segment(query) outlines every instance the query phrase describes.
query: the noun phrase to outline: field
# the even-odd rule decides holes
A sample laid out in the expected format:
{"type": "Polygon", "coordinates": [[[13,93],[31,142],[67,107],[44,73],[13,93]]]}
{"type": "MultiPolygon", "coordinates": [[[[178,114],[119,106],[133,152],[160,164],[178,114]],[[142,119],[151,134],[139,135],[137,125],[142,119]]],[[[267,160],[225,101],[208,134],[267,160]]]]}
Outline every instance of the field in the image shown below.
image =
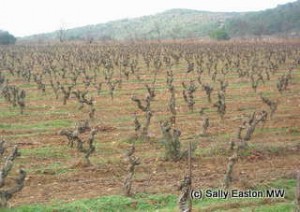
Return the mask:
{"type": "Polygon", "coordinates": [[[12,211],[139,211],[178,211],[177,202],[180,182],[189,174],[188,160],[185,153],[191,141],[193,150],[191,162],[193,189],[225,189],[260,190],[269,188],[286,189],[285,198],[206,199],[193,201],[194,211],[292,211],[295,206],[296,174],[300,166],[300,42],[283,42],[153,43],[60,44],[0,47],[0,136],[9,150],[17,144],[20,154],[14,161],[14,167],[7,179],[7,186],[12,185],[18,169],[23,168],[27,173],[22,190],[14,194],[8,205],[12,211]],[[129,173],[127,157],[132,146],[136,147],[134,153],[141,163],[133,167],[131,197],[124,196],[123,182],[129,173]],[[78,130],[85,120],[88,124],[85,130],[78,130]],[[207,94],[211,88],[211,102],[207,94]],[[94,139],[90,140],[92,132],[96,133],[94,139]],[[69,133],[70,139],[62,131],[69,133]],[[78,147],[82,140],[83,148],[78,147]],[[167,145],[173,141],[175,146],[167,145]],[[68,144],[74,142],[73,148],[68,144]]]}

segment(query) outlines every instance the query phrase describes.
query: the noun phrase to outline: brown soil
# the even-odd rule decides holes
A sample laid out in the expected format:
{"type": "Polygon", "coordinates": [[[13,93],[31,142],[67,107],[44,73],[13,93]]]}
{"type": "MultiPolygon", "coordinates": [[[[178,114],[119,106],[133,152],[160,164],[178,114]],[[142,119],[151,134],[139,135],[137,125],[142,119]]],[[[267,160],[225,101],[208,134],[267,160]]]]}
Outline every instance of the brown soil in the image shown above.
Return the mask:
{"type": "MultiPolygon", "coordinates": [[[[83,155],[68,147],[66,138],[57,135],[57,131],[65,127],[50,127],[45,129],[9,128],[0,130],[0,134],[5,140],[18,144],[21,151],[27,152],[16,160],[15,168],[22,167],[28,172],[24,189],[15,195],[10,202],[12,206],[37,203],[49,203],[54,200],[69,201],[85,198],[90,198],[121,193],[123,180],[126,175],[127,164],[123,161],[123,154],[130,146],[128,139],[134,137],[133,113],[137,111],[141,122],[144,121],[144,115],[129,98],[133,93],[142,98],[146,95],[146,90],[143,84],[124,81],[121,89],[117,89],[113,101],[108,94],[98,96],[92,88],[96,103],[96,117],[92,124],[100,130],[96,137],[96,152],[91,155],[92,166],[77,163],[83,155]],[[41,152],[41,148],[46,148],[45,153],[41,152]]],[[[234,170],[234,181],[232,186],[242,188],[250,188],[258,184],[264,184],[283,177],[291,177],[300,166],[300,150],[299,146],[300,136],[300,74],[298,70],[293,73],[293,79],[288,91],[281,96],[276,89],[276,81],[283,71],[277,73],[268,84],[259,86],[257,94],[254,93],[249,82],[241,88],[237,86],[240,81],[235,74],[230,78],[227,93],[227,112],[223,123],[215,109],[208,113],[211,125],[208,131],[209,136],[196,139],[198,148],[193,159],[193,186],[197,188],[220,187],[223,179],[230,153],[226,152],[243,115],[247,115],[256,110],[269,109],[259,99],[258,92],[272,92],[271,98],[278,101],[279,105],[273,119],[266,122],[264,126],[259,125],[249,143],[254,146],[253,150],[239,159],[234,170]],[[277,148],[273,151],[266,151],[272,147],[277,148]]],[[[161,137],[159,122],[169,116],[167,105],[169,94],[165,86],[165,74],[158,74],[157,93],[152,106],[154,114],[149,133],[152,142],[137,142],[135,155],[141,158],[141,164],[137,169],[133,186],[135,192],[163,193],[177,193],[177,186],[187,172],[187,161],[174,162],[164,161],[163,156],[164,150],[159,141],[161,137]]],[[[87,118],[87,107],[79,112],[77,102],[71,98],[64,106],[61,99],[56,100],[49,85],[45,96],[35,86],[25,89],[30,93],[27,98],[28,104],[24,115],[19,115],[17,109],[13,109],[8,103],[0,101],[0,110],[7,112],[15,111],[15,114],[1,117],[1,123],[26,126],[36,125],[55,120],[68,120],[73,123],[87,118]]],[[[196,101],[194,114],[189,112],[182,96],[181,80],[185,80],[186,74],[174,72],[176,78],[178,121],[176,127],[182,131],[181,140],[185,149],[189,140],[195,141],[194,136],[200,132],[200,117],[198,113],[201,107],[211,107],[204,92],[200,88],[195,92],[196,101]]],[[[145,71],[144,76],[150,79],[154,76],[145,71]]],[[[215,103],[218,93],[214,92],[212,98],[215,103]]],[[[15,80],[11,80],[17,84],[25,83],[15,80]]]]}

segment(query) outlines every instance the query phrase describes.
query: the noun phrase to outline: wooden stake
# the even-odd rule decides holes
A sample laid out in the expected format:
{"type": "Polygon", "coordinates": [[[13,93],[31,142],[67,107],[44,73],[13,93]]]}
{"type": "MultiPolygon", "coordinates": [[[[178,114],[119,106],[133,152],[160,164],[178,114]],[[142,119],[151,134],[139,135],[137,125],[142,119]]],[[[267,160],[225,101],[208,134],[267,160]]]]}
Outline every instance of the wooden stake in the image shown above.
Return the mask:
{"type": "Polygon", "coordinates": [[[295,203],[296,202],[295,208],[295,212],[300,212],[300,171],[299,169],[297,173],[296,186],[296,190],[295,195],[296,199],[295,203]]]}
{"type": "MultiPolygon", "coordinates": [[[[192,167],[191,156],[192,152],[191,141],[189,141],[188,159],[189,173],[190,182],[189,193],[191,192],[192,188],[192,167]]],[[[191,212],[192,210],[192,200],[190,196],[189,197],[189,211],[191,212]]]]}

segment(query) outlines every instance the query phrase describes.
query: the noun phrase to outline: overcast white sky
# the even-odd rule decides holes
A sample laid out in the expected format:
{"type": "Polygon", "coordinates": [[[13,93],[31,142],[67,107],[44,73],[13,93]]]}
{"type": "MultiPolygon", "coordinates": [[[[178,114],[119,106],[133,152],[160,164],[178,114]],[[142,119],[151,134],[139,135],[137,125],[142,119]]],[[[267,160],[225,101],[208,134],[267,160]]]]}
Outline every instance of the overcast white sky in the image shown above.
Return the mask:
{"type": "Polygon", "coordinates": [[[69,28],[91,24],[104,23],[108,21],[126,18],[137,17],[145,15],[150,15],[170,9],[177,8],[182,8],[202,10],[213,11],[256,11],[275,7],[279,4],[284,4],[296,0],[250,0],[246,1],[238,0],[149,0],[147,1],[139,0],[65,0],[0,0],[0,29],[8,31],[16,36],[21,36],[53,31],[58,29],[62,26],[69,28]]]}

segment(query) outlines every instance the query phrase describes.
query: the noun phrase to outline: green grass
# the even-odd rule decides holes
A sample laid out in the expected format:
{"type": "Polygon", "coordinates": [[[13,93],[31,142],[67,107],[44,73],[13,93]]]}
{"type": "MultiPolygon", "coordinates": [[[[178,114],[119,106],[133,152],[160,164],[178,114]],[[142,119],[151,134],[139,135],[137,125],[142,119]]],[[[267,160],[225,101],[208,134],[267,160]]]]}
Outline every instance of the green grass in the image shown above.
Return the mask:
{"type": "Polygon", "coordinates": [[[294,179],[281,179],[274,181],[270,183],[265,187],[268,187],[284,189],[286,193],[285,198],[285,199],[292,200],[290,201],[294,200],[295,194],[296,180],[294,179]]]}
{"type": "Polygon", "coordinates": [[[295,145],[283,146],[270,143],[255,143],[247,142],[248,146],[247,148],[240,151],[240,155],[243,157],[246,157],[252,155],[253,152],[259,152],[264,155],[284,155],[288,153],[289,153],[289,148],[295,145]]]}
{"type": "Polygon", "coordinates": [[[49,173],[51,173],[55,175],[61,175],[67,173],[76,171],[75,169],[71,169],[67,167],[64,166],[66,165],[60,162],[55,162],[48,165],[48,166],[41,168],[43,169],[34,170],[39,173],[44,174],[48,172],[49,173]]]}
{"type": "Polygon", "coordinates": [[[48,115],[65,115],[70,113],[70,111],[64,110],[60,110],[56,109],[51,111],[46,111],[45,114],[48,115]]]}
{"type": "Polygon", "coordinates": [[[3,136],[6,138],[12,139],[21,138],[25,139],[26,137],[26,139],[30,138],[43,136],[51,134],[52,136],[53,134],[53,132],[51,132],[43,130],[41,130],[37,131],[28,133],[21,133],[23,132],[16,134],[3,136]]]}
{"type": "Polygon", "coordinates": [[[230,83],[228,86],[229,89],[238,89],[245,88],[249,88],[251,87],[251,83],[249,82],[239,82],[235,83],[230,83]]]}
{"type": "Polygon", "coordinates": [[[286,133],[288,129],[289,128],[258,128],[257,127],[256,132],[261,133],[272,133],[272,134],[276,132],[281,133],[286,133]]]}
{"type": "Polygon", "coordinates": [[[33,166],[30,169],[26,169],[27,173],[32,174],[32,173],[36,174],[45,175],[61,175],[66,173],[75,172],[76,172],[76,169],[72,169],[66,166],[64,163],[60,162],[55,162],[48,165],[41,164],[37,164],[33,166]]]}
{"type": "Polygon", "coordinates": [[[72,125],[72,121],[68,120],[62,120],[56,119],[58,120],[53,120],[42,122],[31,124],[0,124],[0,129],[11,130],[45,130],[59,128],[69,127],[72,125]]]}
{"type": "Polygon", "coordinates": [[[61,212],[71,212],[78,211],[82,212],[87,211],[112,211],[110,212],[119,211],[154,211],[158,209],[168,208],[172,208],[176,207],[176,196],[172,195],[150,195],[140,194],[132,198],[117,195],[113,196],[106,196],[94,199],[85,199],[65,204],[57,201],[52,205],[26,205],[14,208],[8,211],[23,212],[34,212],[38,211],[45,212],[50,212],[54,211],[61,212]]]}
{"type": "Polygon", "coordinates": [[[2,110],[1,108],[0,116],[1,118],[8,117],[18,116],[20,115],[20,111],[19,108],[13,108],[15,109],[6,110],[2,110]]]}
{"type": "Polygon", "coordinates": [[[293,211],[294,207],[294,205],[290,203],[277,203],[279,204],[270,205],[266,205],[254,208],[247,208],[250,210],[245,209],[245,211],[265,212],[289,212],[293,211]]]}
{"type": "MultiPolygon", "coordinates": [[[[241,157],[247,157],[253,154],[253,152],[259,152],[264,155],[284,155],[290,153],[290,149],[291,149],[299,144],[290,144],[285,146],[269,143],[257,143],[249,142],[246,144],[248,144],[247,148],[243,149],[239,152],[241,157]]],[[[221,143],[213,141],[212,141],[208,147],[197,148],[195,152],[196,155],[202,157],[213,157],[217,155],[220,156],[224,156],[232,154],[232,153],[229,149],[229,142],[225,143],[221,143]]],[[[294,153],[292,152],[292,154],[296,154],[294,153]]]]}
{"type": "MultiPolygon", "coordinates": [[[[154,194],[140,193],[130,197],[126,197],[119,195],[105,196],[97,198],[77,200],[69,203],[65,203],[55,199],[50,205],[43,205],[39,204],[33,205],[25,205],[2,211],[25,212],[50,212],[54,211],[59,212],[71,212],[76,211],[85,212],[108,211],[112,212],[116,211],[159,211],[163,212],[168,211],[178,211],[177,200],[178,196],[171,194],[154,194]]],[[[294,190],[297,182],[293,179],[280,179],[265,185],[260,185],[255,189],[260,190],[270,188],[282,188],[286,190],[286,195],[284,199],[267,199],[249,198],[239,199],[233,198],[225,199],[217,199],[207,198],[199,200],[193,200],[193,209],[196,211],[243,211],[248,212],[252,211],[263,212],[269,212],[273,211],[284,212],[288,212],[293,210],[294,206],[293,202],[294,198],[294,190]]],[[[60,166],[60,164],[53,164],[53,167],[60,166]]]]}
{"type": "Polygon", "coordinates": [[[284,135],[284,134],[294,136],[299,136],[300,132],[300,131],[299,127],[295,127],[297,126],[293,127],[289,127],[273,128],[259,128],[255,130],[259,133],[257,134],[262,133],[270,133],[275,134],[275,133],[279,134],[284,135]]]}
{"type": "Polygon", "coordinates": [[[111,123],[115,123],[128,122],[132,122],[133,124],[134,116],[132,115],[122,115],[124,116],[119,116],[115,118],[113,118],[111,119],[111,123]]]}
{"type": "MultiPolygon", "coordinates": [[[[83,199],[68,203],[64,203],[56,200],[50,205],[25,205],[7,210],[2,211],[25,212],[54,212],[52,211],[61,212],[72,212],[76,211],[80,212],[107,211],[111,212],[124,211],[138,211],[142,212],[147,211],[178,211],[177,200],[178,197],[174,195],[165,195],[161,194],[153,195],[143,193],[130,197],[126,197],[118,195],[108,196],[92,199],[83,199]]],[[[291,202],[273,201],[268,201],[261,199],[231,199],[227,200],[213,199],[206,199],[202,200],[193,200],[193,209],[196,211],[229,211],[233,209],[237,211],[249,211],[269,212],[273,211],[288,212],[292,210],[294,206],[291,202]]]]}
{"type": "Polygon", "coordinates": [[[36,84],[28,83],[21,83],[23,84],[19,84],[18,87],[21,88],[37,88],[37,85],[36,84]]]}
{"type": "MultiPolygon", "coordinates": [[[[33,158],[36,160],[42,159],[40,160],[49,159],[54,160],[55,162],[45,165],[44,163],[40,163],[34,164],[31,168],[26,170],[30,173],[44,174],[47,173],[54,175],[58,175],[66,173],[76,171],[74,170],[69,168],[62,162],[57,161],[57,160],[64,159],[68,159],[68,161],[71,157],[71,154],[69,154],[69,150],[67,146],[61,145],[62,146],[52,147],[45,147],[29,149],[22,149],[20,150],[22,158],[23,157],[28,157],[33,158]]],[[[18,162],[21,163],[21,161],[18,162]]]]}
{"type": "Polygon", "coordinates": [[[213,141],[210,145],[210,146],[203,148],[197,148],[195,152],[196,157],[197,156],[204,157],[215,157],[217,154],[217,156],[228,155],[230,153],[229,148],[229,143],[228,146],[217,143],[213,143],[213,141]]]}
{"type": "Polygon", "coordinates": [[[20,150],[22,155],[23,156],[27,157],[30,156],[38,158],[68,158],[71,156],[68,154],[68,147],[65,146],[67,145],[60,145],[62,146],[52,147],[54,146],[49,147],[45,147],[29,149],[22,149],[20,150]]]}

